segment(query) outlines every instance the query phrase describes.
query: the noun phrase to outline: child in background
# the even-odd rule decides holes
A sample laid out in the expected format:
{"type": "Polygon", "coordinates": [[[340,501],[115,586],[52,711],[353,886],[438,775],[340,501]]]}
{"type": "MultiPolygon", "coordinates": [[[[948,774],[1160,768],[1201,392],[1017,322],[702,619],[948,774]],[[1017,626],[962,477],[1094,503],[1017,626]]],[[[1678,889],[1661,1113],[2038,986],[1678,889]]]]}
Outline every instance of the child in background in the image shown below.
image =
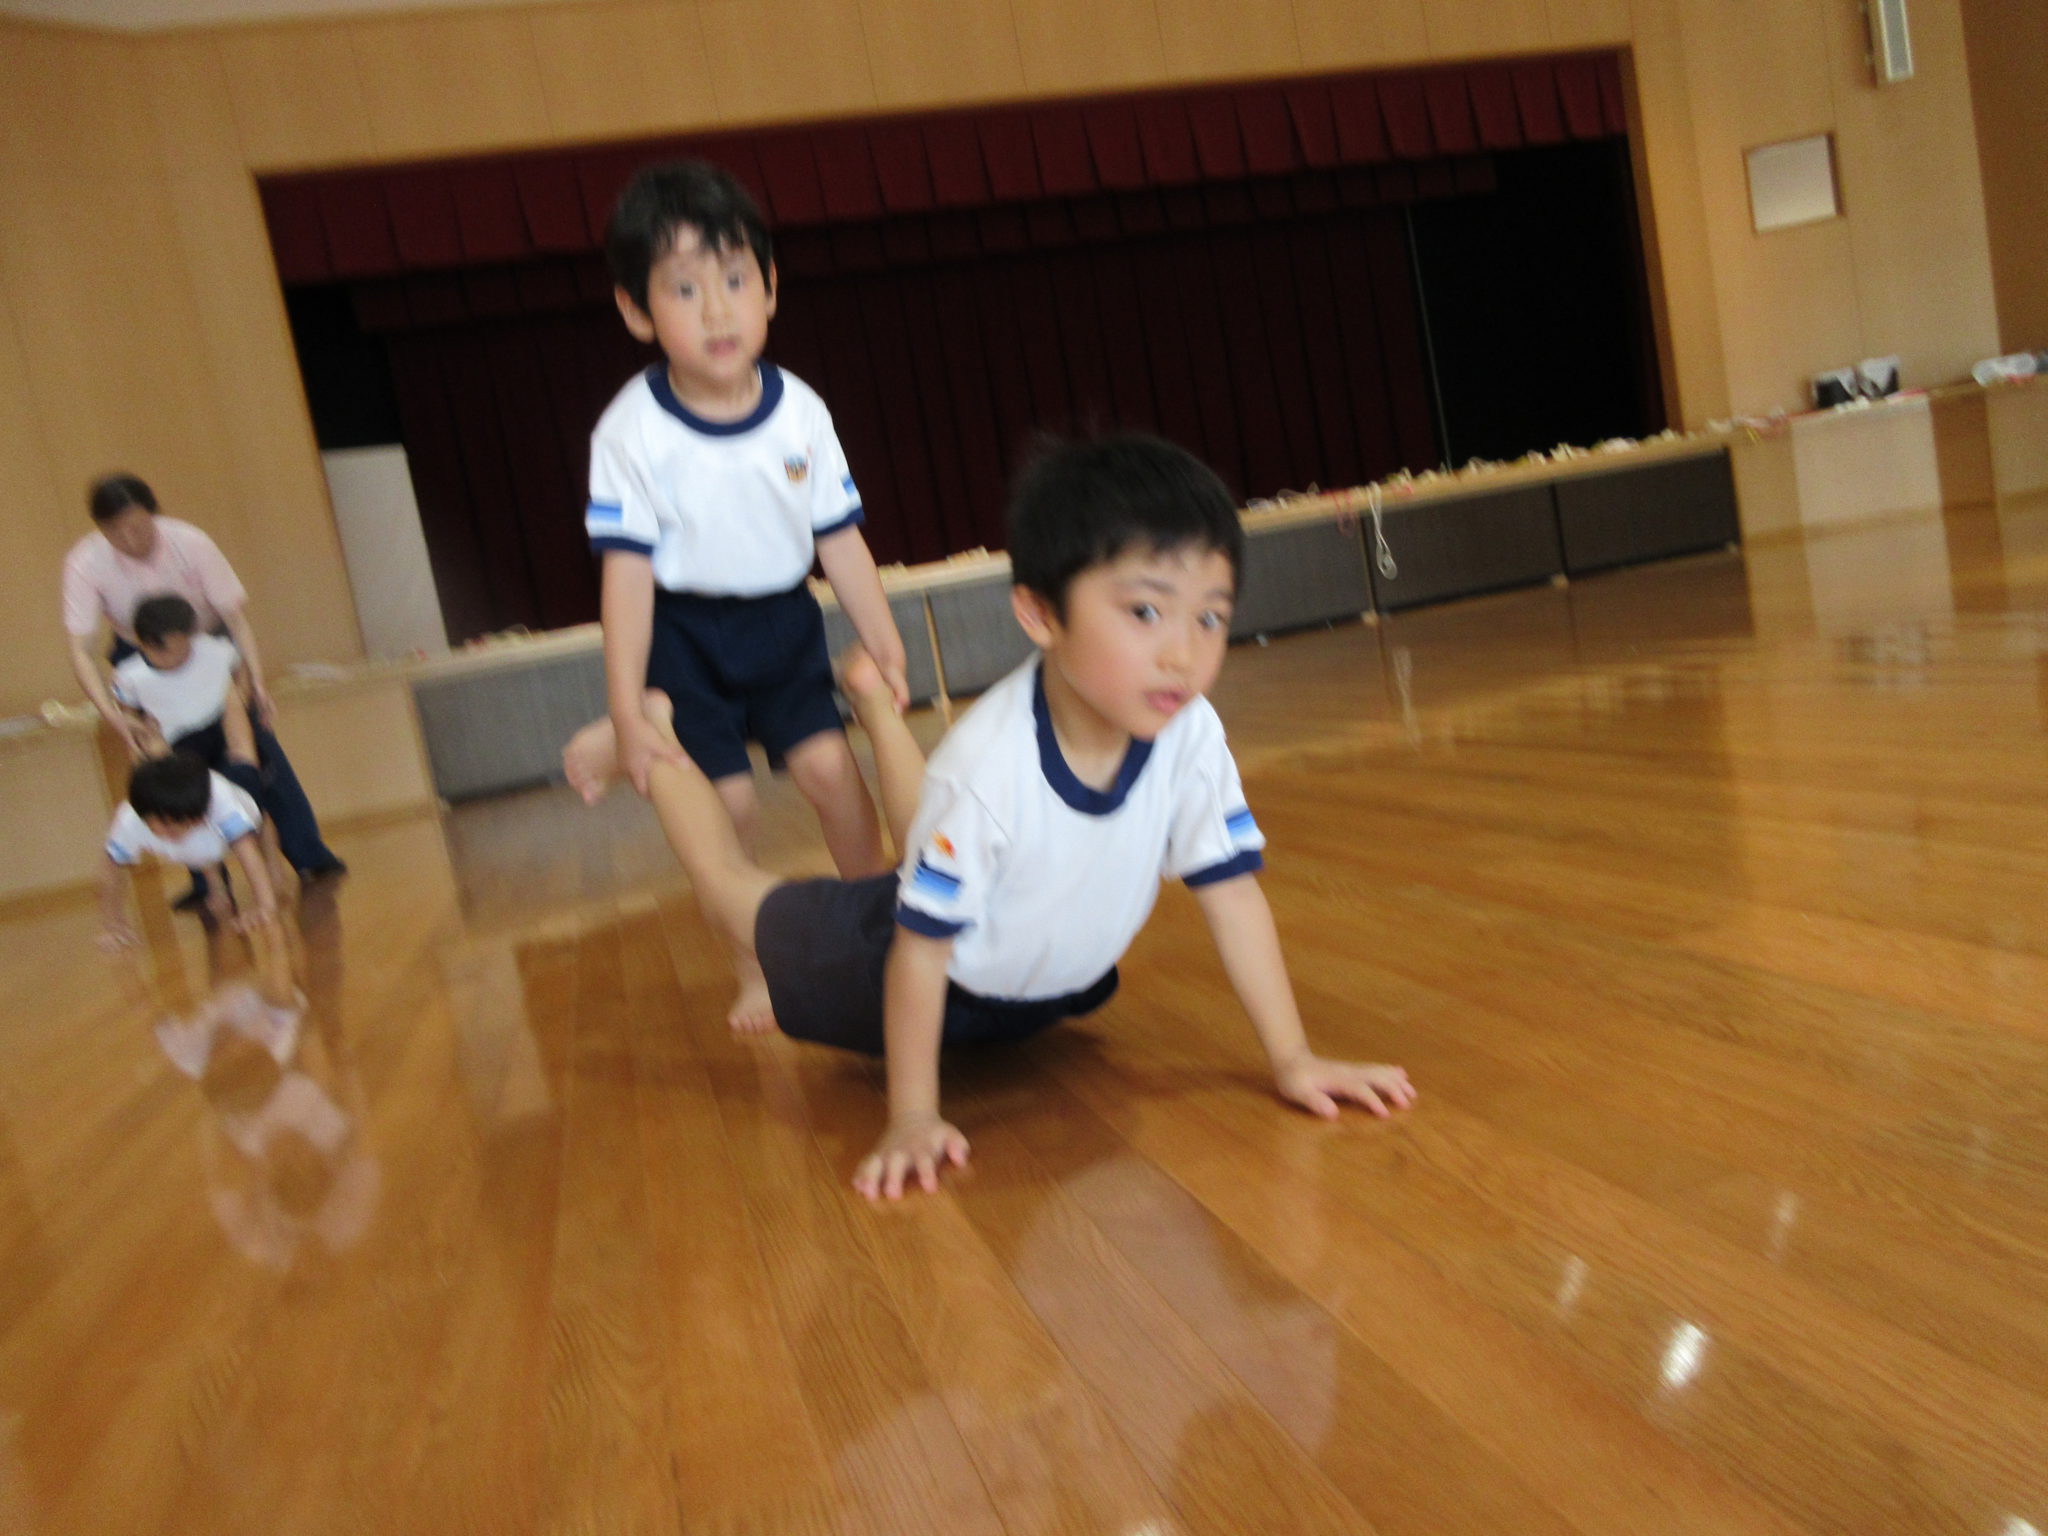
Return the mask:
{"type": "Polygon", "coordinates": [[[263,793],[255,736],[248,714],[246,669],[233,642],[223,636],[199,633],[194,607],[183,597],[164,593],[139,603],[133,620],[138,652],[114,666],[111,690],[116,701],[134,716],[144,717],[167,750],[189,752],[254,798],[263,793]]]}
{"type": "Polygon", "coordinates": [[[138,940],[122,899],[121,871],[139,865],[146,855],[215,875],[207,892],[206,909],[215,921],[241,928],[275,921],[277,905],[261,841],[262,816],[251,797],[190,754],[174,753],[140,763],[131,774],[128,798],[116,812],[107,837],[100,896],[103,923],[102,946],[109,949],[133,946],[138,940]],[[238,916],[227,890],[224,862],[231,849],[241,867],[251,896],[249,909],[238,916]]]}

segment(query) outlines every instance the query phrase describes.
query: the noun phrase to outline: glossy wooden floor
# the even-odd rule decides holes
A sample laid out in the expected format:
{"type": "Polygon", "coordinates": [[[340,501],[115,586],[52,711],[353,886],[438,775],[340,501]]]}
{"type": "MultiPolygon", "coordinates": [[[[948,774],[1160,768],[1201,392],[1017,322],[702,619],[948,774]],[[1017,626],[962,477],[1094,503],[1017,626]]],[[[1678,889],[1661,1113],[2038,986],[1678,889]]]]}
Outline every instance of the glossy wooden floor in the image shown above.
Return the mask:
{"type": "MultiPolygon", "coordinates": [[[[727,1036],[723,969],[638,804],[587,813],[548,791],[343,837],[355,874],[303,917],[299,1042],[280,1067],[260,1042],[291,1023],[250,991],[246,956],[153,908],[148,956],[126,967],[96,957],[86,907],[15,912],[0,934],[0,1533],[624,1532],[1075,1533],[1957,1533],[2040,1536],[2048,1508],[2048,503],[1612,575],[1239,650],[1218,693],[1272,847],[1269,882],[1314,1037],[1327,1049],[1404,1061],[1425,1098],[1399,1123],[1317,1124],[1274,1103],[1189,899],[1170,891],[1104,1015],[1029,1047],[953,1064],[949,1104],[976,1146],[973,1171],[940,1196],[869,1210],[845,1186],[880,1117],[874,1069],[804,1047],[727,1036]]],[[[818,867],[806,819],[778,792],[771,858],[818,867]]]]}

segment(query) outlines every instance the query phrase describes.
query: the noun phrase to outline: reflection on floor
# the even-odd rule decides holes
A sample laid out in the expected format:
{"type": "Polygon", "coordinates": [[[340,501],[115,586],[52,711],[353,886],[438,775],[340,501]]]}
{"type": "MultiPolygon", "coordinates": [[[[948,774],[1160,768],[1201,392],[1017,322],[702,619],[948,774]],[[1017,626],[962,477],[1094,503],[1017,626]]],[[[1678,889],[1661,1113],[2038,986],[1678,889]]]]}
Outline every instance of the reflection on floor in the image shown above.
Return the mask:
{"type": "MultiPolygon", "coordinates": [[[[89,907],[61,902],[0,920],[0,1532],[449,1531],[1735,1533],[2048,1532],[2048,502],[1608,575],[1241,648],[1216,693],[1272,846],[1268,881],[1312,1033],[1327,1050],[1404,1061],[1425,1097],[1401,1122],[1318,1124],[1275,1104],[1189,899],[1170,890],[1103,1015],[1026,1047],[948,1063],[948,1103],[975,1143],[974,1167],[942,1196],[874,1212],[844,1186],[881,1113],[872,1066],[722,1029],[728,978],[642,806],[624,796],[591,813],[555,789],[344,836],[350,878],[299,913],[289,948],[259,954],[149,903],[141,957],[98,958],[89,907]]],[[[771,785],[763,858],[782,869],[822,869],[816,837],[785,785],[771,785]]]]}

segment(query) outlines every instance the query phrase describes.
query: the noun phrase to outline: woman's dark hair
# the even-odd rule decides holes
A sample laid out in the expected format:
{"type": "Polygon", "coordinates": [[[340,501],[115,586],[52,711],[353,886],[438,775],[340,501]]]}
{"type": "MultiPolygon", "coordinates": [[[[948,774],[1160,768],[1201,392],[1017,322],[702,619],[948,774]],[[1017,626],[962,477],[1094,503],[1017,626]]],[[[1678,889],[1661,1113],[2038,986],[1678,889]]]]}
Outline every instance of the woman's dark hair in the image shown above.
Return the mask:
{"type": "Polygon", "coordinates": [[[681,228],[693,228],[707,249],[723,252],[743,248],[753,251],[765,282],[772,260],[772,242],[764,217],[748,192],[728,171],[702,161],[686,160],[650,165],[637,172],[612,210],[605,233],[605,251],[613,280],[644,311],[648,305],[649,269],[671,249],[681,228]]]}
{"type": "Polygon", "coordinates": [[[191,603],[181,596],[174,594],[160,594],[146,599],[136,606],[132,619],[132,627],[139,643],[158,647],[168,638],[175,635],[193,635],[198,629],[196,612],[191,603]]]}
{"type": "Polygon", "coordinates": [[[1124,434],[1049,445],[1019,475],[1011,492],[1008,522],[1013,581],[1045,598],[1063,619],[1068,588],[1077,576],[1138,546],[1164,553],[1192,546],[1222,554],[1230,564],[1234,584],[1242,571],[1244,540],[1234,497],[1214,472],[1187,451],[1153,436],[1124,434]]]}
{"type": "Polygon", "coordinates": [[[138,477],[127,473],[114,473],[102,477],[93,484],[89,493],[90,514],[96,522],[104,523],[137,506],[152,514],[158,512],[158,502],[150,487],[138,477]]]}
{"type": "Polygon", "coordinates": [[[167,756],[143,762],[134,769],[130,779],[128,801],[139,816],[184,824],[203,820],[211,801],[211,777],[205,762],[186,752],[174,752],[167,756]]]}

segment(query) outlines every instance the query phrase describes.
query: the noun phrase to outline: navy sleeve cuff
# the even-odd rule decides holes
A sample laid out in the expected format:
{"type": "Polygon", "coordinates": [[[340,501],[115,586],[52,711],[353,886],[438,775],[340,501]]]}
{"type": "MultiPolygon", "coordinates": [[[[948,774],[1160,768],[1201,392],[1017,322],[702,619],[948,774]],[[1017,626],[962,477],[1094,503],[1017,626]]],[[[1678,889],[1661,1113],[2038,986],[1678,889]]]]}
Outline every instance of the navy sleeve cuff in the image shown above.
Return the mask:
{"type": "Polygon", "coordinates": [[[1190,873],[1184,877],[1184,883],[1191,888],[1212,884],[1261,870],[1263,866],[1262,851],[1250,848],[1221,863],[1190,873]]]}
{"type": "Polygon", "coordinates": [[[823,538],[848,528],[863,525],[865,521],[864,508],[857,502],[852,508],[836,520],[827,525],[815,526],[813,530],[814,540],[823,538]]]}
{"type": "Polygon", "coordinates": [[[616,551],[651,557],[654,552],[654,545],[620,535],[592,536],[591,541],[592,550],[599,553],[616,551]]]}
{"type": "Polygon", "coordinates": [[[896,909],[896,923],[900,926],[927,937],[936,938],[950,938],[964,930],[967,924],[937,918],[899,902],[896,909]]]}

